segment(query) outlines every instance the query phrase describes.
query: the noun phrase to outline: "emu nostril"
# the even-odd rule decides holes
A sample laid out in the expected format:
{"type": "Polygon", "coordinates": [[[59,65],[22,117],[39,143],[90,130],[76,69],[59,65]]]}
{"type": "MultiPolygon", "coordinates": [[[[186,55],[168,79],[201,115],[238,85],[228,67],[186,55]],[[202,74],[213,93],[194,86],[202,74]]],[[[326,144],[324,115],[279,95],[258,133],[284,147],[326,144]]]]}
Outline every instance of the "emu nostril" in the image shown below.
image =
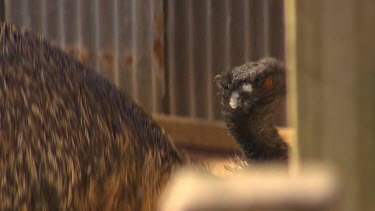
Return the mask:
{"type": "Polygon", "coordinates": [[[239,92],[237,91],[233,91],[235,92],[232,92],[229,102],[230,107],[233,109],[237,108],[239,103],[239,92]]]}

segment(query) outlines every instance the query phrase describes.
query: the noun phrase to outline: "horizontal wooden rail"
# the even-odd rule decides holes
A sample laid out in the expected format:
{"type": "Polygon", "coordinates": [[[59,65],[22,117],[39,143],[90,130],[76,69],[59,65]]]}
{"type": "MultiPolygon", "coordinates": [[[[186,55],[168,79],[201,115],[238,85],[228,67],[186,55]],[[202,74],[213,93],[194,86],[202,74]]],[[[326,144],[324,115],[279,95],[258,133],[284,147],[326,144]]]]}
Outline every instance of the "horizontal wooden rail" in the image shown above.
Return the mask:
{"type": "MultiPolygon", "coordinates": [[[[224,122],[220,121],[212,121],[201,119],[180,117],[161,115],[153,115],[156,120],[167,132],[170,135],[177,146],[188,147],[196,148],[201,149],[224,151],[233,151],[236,147],[234,139],[229,135],[224,122]]],[[[287,128],[279,128],[279,132],[285,141],[290,144],[289,142],[292,130],[287,128]]]]}

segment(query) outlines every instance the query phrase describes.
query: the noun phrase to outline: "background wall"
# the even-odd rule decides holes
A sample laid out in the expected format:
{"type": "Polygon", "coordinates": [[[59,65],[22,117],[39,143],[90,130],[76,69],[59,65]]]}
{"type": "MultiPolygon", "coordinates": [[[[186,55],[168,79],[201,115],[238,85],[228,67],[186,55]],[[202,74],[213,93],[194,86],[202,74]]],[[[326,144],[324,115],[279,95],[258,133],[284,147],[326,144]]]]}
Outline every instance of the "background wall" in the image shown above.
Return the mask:
{"type": "MultiPolygon", "coordinates": [[[[246,62],[266,56],[273,56],[284,59],[284,40],[283,1],[276,0],[239,0],[235,1],[217,0],[122,0],[6,0],[1,2],[5,10],[4,20],[27,27],[56,42],[69,52],[74,54],[84,63],[110,80],[122,90],[129,94],[150,112],[213,120],[220,120],[219,102],[212,81],[214,76],[246,62]]],[[[285,125],[284,105],[278,112],[278,124],[285,125]]]]}

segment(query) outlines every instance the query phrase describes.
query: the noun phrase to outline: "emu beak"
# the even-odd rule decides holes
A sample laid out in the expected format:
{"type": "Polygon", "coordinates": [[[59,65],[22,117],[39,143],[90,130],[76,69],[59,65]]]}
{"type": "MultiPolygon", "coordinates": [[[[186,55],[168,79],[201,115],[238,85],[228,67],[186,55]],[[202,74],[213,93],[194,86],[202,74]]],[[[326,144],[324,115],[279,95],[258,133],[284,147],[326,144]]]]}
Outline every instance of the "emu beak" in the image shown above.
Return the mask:
{"type": "Polygon", "coordinates": [[[216,86],[221,89],[222,87],[222,75],[217,75],[213,78],[215,79],[213,80],[216,86]]]}

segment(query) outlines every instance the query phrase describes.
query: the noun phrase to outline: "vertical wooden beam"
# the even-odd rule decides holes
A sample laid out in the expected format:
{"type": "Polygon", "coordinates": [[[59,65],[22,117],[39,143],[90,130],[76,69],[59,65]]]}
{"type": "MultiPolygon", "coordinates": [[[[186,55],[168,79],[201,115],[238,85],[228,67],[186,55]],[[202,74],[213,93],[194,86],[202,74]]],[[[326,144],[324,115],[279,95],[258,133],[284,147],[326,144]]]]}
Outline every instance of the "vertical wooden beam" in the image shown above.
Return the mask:
{"type": "Polygon", "coordinates": [[[372,11],[375,6],[375,2],[371,0],[361,0],[356,2],[354,6],[356,10],[356,16],[354,20],[357,35],[355,39],[358,48],[357,67],[354,71],[359,75],[359,80],[356,88],[358,111],[358,123],[359,133],[356,142],[358,146],[358,161],[360,179],[358,180],[360,193],[359,197],[361,200],[361,206],[359,210],[375,210],[375,204],[374,198],[375,192],[375,184],[374,180],[375,176],[375,166],[373,163],[375,159],[375,84],[375,59],[374,61],[375,44],[374,40],[375,34],[374,21],[375,23],[375,13],[372,11]]]}
{"type": "MultiPolygon", "coordinates": [[[[295,12],[294,26],[287,23],[287,59],[291,74],[289,84],[293,91],[290,103],[296,101],[299,107],[291,112],[291,120],[298,124],[298,137],[302,162],[306,161],[315,160],[332,163],[338,170],[342,179],[343,191],[340,210],[375,210],[375,203],[372,199],[375,194],[375,185],[373,181],[375,177],[375,168],[373,164],[375,157],[375,111],[375,61],[374,57],[375,47],[375,30],[373,26],[375,16],[371,9],[375,7],[375,2],[368,0],[297,1],[286,1],[286,8],[293,8],[295,12]]],[[[286,12],[287,19],[292,13],[286,12]]]]}
{"type": "Polygon", "coordinates": [[[294,146],[291,150],[290,155],[290,168],[293,172],[297,172],[299,167],[298,163],[299,159],[298,148],[298,143],[296,139],[298,132],[298,122],[297,113],[298,115],[297,106],[297,93],[296,64],[297,66],[296,59],[296,15],[295,0],[289,0],[285,2],[284,10],[285,8],[285,31],[286,35],[285,37],[286,55],[287,67],[288,71],[287,78],[288,83],[287,90],[287,118],[289,127],[293,128],[294,133],[290,137],[290,144],[294,146]]]}

